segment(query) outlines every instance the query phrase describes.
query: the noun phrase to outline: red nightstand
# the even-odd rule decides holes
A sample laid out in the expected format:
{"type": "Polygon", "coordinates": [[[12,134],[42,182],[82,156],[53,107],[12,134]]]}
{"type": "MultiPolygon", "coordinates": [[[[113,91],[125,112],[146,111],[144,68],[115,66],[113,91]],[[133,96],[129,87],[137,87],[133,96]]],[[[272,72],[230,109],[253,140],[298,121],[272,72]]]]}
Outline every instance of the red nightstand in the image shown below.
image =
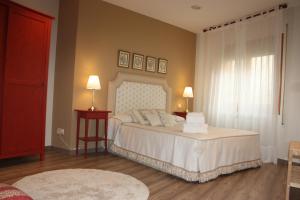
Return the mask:
{"type": "Polygon", "coordinates": [[[94,111],[82,110],[74,110],[77,111],[77,128],[76,147],[76,155],[78,155],[78,152],[79,140],[84,141],[85,145],[85,158],[87,155],[87,146],[88,142],[96,142],[96,153],[98,150],[98,142],[100,141],[104,141],[105,145],[105,152],[107,152],[107,134],[108,118],[108,114],[112,112],[110,111],[102,111],[98,110],[94,111]],[[89,120],[96,120],[96,136],[88,136],[89,122],[89,120]],[[99,137],[99,120],[104,120],[105,124],[104,137],[99,137]],[[84,137],[80,137],[80,118],[85,119],[85,135],[84,137]]]}
{"type": "Polygon", "coordinates": [[[187,112],[183,111],[184,112],[175,112],[172,114],[185,118],[186,119],[187,112]]]}

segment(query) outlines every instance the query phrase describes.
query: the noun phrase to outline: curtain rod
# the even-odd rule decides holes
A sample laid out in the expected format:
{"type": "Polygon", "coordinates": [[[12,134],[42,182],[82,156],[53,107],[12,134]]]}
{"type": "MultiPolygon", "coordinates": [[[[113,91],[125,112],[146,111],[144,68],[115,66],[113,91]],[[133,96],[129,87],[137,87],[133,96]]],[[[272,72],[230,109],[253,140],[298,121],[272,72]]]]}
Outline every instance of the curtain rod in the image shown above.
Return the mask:
{"type": "Polygon", "coordinates": [[[283,4],[281,4],[271,9],[262,11],[255,14],[249,15],[247,17],[239,18],[241,19],[231,21],[220,25],[212,26],[208,28],[203,29],[203,32],[207,32],[210,31],[223,27],[233,24],[237,22],[239,22],[250,19],[263,15],[267,14],[268,13],[274,12],[276,10],[280,10],[285,9],[289,6],[285,3],[283,4]]]}

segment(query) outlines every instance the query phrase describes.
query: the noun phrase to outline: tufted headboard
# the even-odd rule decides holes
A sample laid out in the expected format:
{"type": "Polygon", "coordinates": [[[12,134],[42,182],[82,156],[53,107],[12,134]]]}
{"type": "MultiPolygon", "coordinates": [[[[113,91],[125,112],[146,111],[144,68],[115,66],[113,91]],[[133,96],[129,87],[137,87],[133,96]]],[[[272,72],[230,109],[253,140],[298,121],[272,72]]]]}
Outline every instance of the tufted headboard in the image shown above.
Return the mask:
{"type": "Polygon", "coordinates": [[[171,98],[171,89],[168,85],[166,80],[162,78],[153,77],[127,73],[119,72],[114,80],[109,82],[108,95],[108,109],[113,112],[113,114],[126,112],[135,109],[164,109],[170,112],[171,98]]]}

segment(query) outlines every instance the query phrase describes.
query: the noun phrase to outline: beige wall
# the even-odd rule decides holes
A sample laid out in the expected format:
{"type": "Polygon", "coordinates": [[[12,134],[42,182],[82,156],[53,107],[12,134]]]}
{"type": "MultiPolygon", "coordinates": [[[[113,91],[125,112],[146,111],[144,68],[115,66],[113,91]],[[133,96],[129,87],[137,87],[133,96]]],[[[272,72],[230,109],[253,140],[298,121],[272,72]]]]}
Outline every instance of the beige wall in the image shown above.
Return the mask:
{"type": "MultiPolygon", "coordinates": [[[[108,81],[113,80],[118,71],[122,71],[166,78],[168,83],[173,90],[173,96],[172,111],[178,110],[177,105],[180,102],[184,108],[185,102],[181,96],[185,86],[189,85],[193,86],[195,59],[195,55],[196,35],[192,33],[165,23],[98,0],[79,0],[79,11],[77,28],[75,66],[74,71],[73,99],[72,103],[73,109],[77,108],[86,109],[91,105],[91,92],[85,89],[85,87],[89,74],[96,74],[100,76],[102,89],[95,94],[95,104],[98,109],[106,109],[108,88],[108,81]],[[117,68],[117,54],[119,49],[121,49],[146,55],[165,58],[169,61],[168,66],[168,73],[165,75],[130,69],[117,68]]],[[[67,143],[73,148],[75,145],[75,133],[76,115],[74,111],[71,118],[64,119],[65,126],[72,124],[71,132],[67,131],[65,138],[67,143]]],[[[68,103],[67,107],[71,106],[70,101],[65,102],[64,97],[60,97],[61,101],[68,103]]],[[[64,84],[64,79],[56,81],[57,85],[64,84]]],[[[54,145],[61,146],[55,140],[54,145]]],[[[67,91],[69,99],[70,91],[67,91]]],[[[63,67],[58,65],[57,68],[63,67]]],[[[56,130],[57,126],[52,129],[56,130]]]]}
{"type": "Polygon", "coordinates": [[[56,129],[60,127],[65,129],[65,134],[64,138],[67,144],[70,144],[70,140],[72,140],[73,135],[71,134],[72,118],[72,114],[73,106],[72,108],[73,96],[74,68],[75,62],[76,35],[77,29],[78,7],[78,0],[61,0],[59,10],[58,36],[57,41],[57,53],[56,60],[55,79],[54,90],[53,113],[53,126],[52,130],[53,134],[52,141],[52,145],[63,148],[68,148],[59,139],[56,134],[56,129]]]}

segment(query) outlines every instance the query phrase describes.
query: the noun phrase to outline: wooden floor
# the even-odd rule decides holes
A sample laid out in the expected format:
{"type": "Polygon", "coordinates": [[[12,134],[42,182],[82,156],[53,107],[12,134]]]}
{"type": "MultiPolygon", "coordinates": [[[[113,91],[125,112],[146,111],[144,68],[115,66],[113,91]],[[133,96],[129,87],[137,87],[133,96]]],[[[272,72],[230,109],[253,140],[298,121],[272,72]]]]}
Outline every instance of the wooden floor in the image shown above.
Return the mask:
{"type": "MultiPolygon", "coordinates": [[[[168,174],[157,171],[153,169],[119,157],[109,154],[90,154],[86,160],[82,155],[77,157],[60,150],[54,149],[47,150],[44,162],[39,162],[38,158],[24,158],[4,160],[0,160],[0,182],[11,184],[25,176],[48,170],[71,168],[94,168],[120,172],[130,175],[142,181],[149,187],[150,193],[150,199],[156,199],[165,200],[170,199],[174,200],[181,199],[192,200],[194,199],[201,200],[283,200],[285,193],[285,186],[287,166],[283,165],[276,166],[271,164],[266,164],[261,168],[242,171],[230,175],[222,176],[214,180],[204,184],[194,183],[189,183],[168,174]]],[[[290,200],[300,200],[300,192],[297,190],[292,190],[290,200]]]]}

